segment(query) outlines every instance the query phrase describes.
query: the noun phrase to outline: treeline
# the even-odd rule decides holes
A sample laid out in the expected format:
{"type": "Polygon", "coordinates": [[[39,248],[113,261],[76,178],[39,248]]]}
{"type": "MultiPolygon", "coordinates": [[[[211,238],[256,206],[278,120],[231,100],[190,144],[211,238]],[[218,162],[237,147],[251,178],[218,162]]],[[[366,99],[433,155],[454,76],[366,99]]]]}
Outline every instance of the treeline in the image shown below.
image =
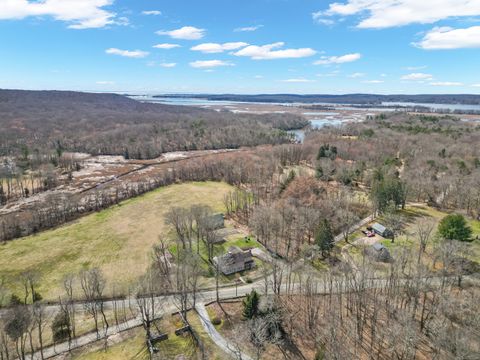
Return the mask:
{"type": "Polygon", "coordinates": [[[272,103],[272,102],[287,103],[321,103],[344,104],[362,104],[375,105],[384,102],[400,102],[450,104],[480,104],[480,96],[472,94],[444,94],[396,95],[360,94],[331,95],[327,94],[314,94],[308,95],[286,94],[267,94],[249,95],[227,94],[184,94],[180,95],[176,94],[170,95],[159,95],[158,97],[167,98],[165,97],[176,98],[195,98],[220,101],[263,102],[272,103]]]}
{"type": "Polygon", "coordinates": [[[249,184],[253,187],[256,194],[268,194],[265,184],[272,182],[272,175],[281,163],[290,164],[295,164],[304,159],[306,154],[301,151],[300,145],[285,145],[256,152],[243,152],[228,154],[222,154],[199,159],[184,160],[176,163],[172,168],[166,167],[154,175],[150,175],[141,180],[132,182],[122,181],[114,182],[109,186],[94,189],[81,194],[54,193],[46,195],[44,200],[35,205],[24,208],[20,216],[15,212],[0,216],[0,240],[5,241],[57,226],[91,212],[100,210],[116,204],[123,200],[143,194],[156,188],[173,184],[178,182],[195,181],[224,181],[232,185],[239,186],[243,184],[249,184]]]}

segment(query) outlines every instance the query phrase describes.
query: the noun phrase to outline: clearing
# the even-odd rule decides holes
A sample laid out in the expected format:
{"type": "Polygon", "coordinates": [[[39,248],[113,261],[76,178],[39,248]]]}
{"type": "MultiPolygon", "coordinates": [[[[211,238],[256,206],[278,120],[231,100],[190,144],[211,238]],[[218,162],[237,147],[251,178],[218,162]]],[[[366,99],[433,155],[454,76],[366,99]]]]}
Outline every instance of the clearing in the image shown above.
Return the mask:
{"type": "Polygon", "coordinates": [[[163,187],[138,197],[124,201],[117,206],[92,214],[58,228],[8,242],[0,248],[0,278],[4,277],[11,290],[22,294],[20,279],[22,273],[29,270],[35,271],[39,276],[39,291],[45,300],[56,300],[62,292],[62,278],[68,274],[75,274],[83,269],[97,267],[102,270],[107,281],[107,294],[115,286],[117,293],[127,291],[128,286],[132,285],[139,276],[143,274],[151,262],[150,253],[151,248],[158,240],[159,235],[168,231],[164,216],[173,206],[188,207],[194,204],[207,204],[215,211],[224,211],[223,197],[234,188],[225,183],[211,182],[194,182],[163,187]]]}

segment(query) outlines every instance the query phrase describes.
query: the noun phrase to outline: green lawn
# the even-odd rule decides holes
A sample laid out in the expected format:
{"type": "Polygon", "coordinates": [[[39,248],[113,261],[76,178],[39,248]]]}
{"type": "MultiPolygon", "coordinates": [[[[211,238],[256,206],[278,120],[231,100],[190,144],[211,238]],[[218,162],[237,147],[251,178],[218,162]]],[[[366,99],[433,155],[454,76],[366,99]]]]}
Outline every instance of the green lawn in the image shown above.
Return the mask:
{"type": "MultiPolygon", "coordinates": [[[[255,240],[254,236],[249,236],[247,241],[244,235],[240,234],[235,234],[226,237],[227,241],[222,243],[214,244],[213,256],[219,256],[225,254],[230,246],[237,246],[242,249],[255,248],[259,248],[263,249],[263,246],[255,240]]],[[[208,263],[208,253],[205,244],[201,241],[199,245],[199,253],[203,260],[201,263],[201,267],[205,278],[213,279],[215,276],[215,270],[213,266],[208,263]]],[[[232,274],[227,276],[223,275],[220,278],[221,283],[229,283],[238,277],[238,274],[232,274]]],[[[177,253],[177,244],[173,244],[169,247],[169,251],[175,256],[177,253]]],[[[206,279],[201,280],[201,285],[211,286],[215,283],[206,279]]],[[[255,259],[257,267],[263,266],[263,263],[257,259],[255,259]]],[[[195,253],[197,249],[196,241],[192,246],[195,253]]],[[[251,272],[252,271],[247,271],[240,273],[242,276],[251,272]]]]}
{"type": "Polygon", "coordinates": [[[145,272],[151,261],[150,252],[152,247],[158,240],[158,236],[170,231],[165,222],[165,215],[172,206],[188,207],[194,204],[206,204],[218,212],[224,211],[223,197],[234,188],[227,184],[215,182],[196,182],[168,186],[156,190],[139,197],[125,201],[119,205],[85,217],[56,229],[12,241],[0,247],[0,278],[4,278],[12,291],[20,293],[22,288],[19,279],[22,272],[30,270],[38,274],[40,280],[38,289],[45,300],[56,300],[62,292],[62,279],[67,274],[75,274],[85,268],[99,267],[106,277],[109,292],[114,284],[118,292],[124,290],[145,272]]]}
{"type": "Polygon", "coordinates": [[[137,328],[134,333],[133,336],[126,340],[117,344],[110,346],[105,352],[103,349],[85,353],[75,356],[71,357],[76,360],[105,360],[128,359],[146,360],[149,359],[149,355],[145,345],[145,337],[143,329],[137,328]]]}

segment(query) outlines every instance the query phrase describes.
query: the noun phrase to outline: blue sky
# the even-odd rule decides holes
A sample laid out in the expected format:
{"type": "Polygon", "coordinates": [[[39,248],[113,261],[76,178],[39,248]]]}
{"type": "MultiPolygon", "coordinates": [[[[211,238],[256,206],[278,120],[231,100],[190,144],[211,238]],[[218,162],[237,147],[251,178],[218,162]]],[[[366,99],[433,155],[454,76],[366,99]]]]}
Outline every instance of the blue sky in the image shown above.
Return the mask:
{"type": "Polygon", "coordinates": [[[0,0],[0,88],[146,92],[275,93],[480,93],[480,0],[264,0],[25,0],[0,0]]]}

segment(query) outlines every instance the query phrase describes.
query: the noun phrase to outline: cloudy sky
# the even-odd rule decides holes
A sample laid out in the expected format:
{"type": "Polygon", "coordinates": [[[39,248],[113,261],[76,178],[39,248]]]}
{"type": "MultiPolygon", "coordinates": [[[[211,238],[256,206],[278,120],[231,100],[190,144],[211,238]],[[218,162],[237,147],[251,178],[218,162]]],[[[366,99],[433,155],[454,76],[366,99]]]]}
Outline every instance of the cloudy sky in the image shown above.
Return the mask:
{"type": "Polygon", "coordinates": [[[0,88],[49,89],[63,89],[97,91],[248,93],[347,93],[358,92],[381,93],[480,93],[480,0],[255,0],[0,0],[0,88]]]}

